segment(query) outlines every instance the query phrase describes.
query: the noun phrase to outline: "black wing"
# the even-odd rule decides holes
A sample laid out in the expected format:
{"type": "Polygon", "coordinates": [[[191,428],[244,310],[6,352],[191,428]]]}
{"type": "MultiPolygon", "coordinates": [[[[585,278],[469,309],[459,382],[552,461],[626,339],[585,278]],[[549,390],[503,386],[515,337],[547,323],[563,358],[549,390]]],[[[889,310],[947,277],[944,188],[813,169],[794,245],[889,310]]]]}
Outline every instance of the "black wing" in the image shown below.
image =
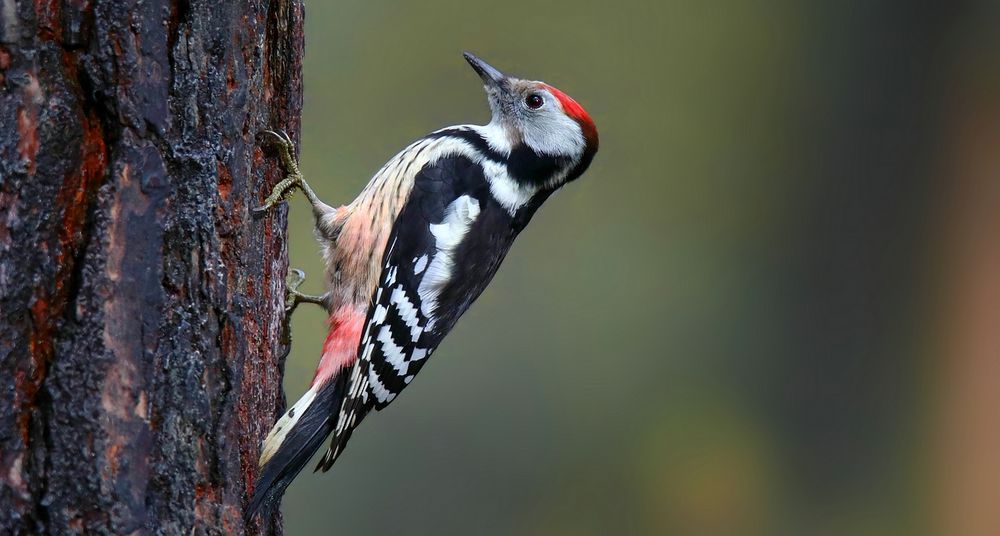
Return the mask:
{"type": "Polygon", "coordinates": [[[383,259],[379,285],[373,295],[359,347],[359,360],[349,373],[348,390],[340,410],[330,450],[318,467],[325,470],[331,466],[353,430],[370,410],[384,408],[409,384],[457,320],[488,284],[521,227],[492,197],[481,167],[465,156],[456,155],[443,158],[427,165],[415,175],[414,186],[391,232],[383,259]]]}
{"type": "Polygon", "coordinates": [[[488,186],[479,166],[464,156],[454,156],[441,159],[418,172],[409,199],[401,211],[388,241],[379,288],[375,291],[359,349],[360,362],[367,368],[367,388],[376,408],[381,409],[393,400],[416,375],[454,323],[446,320],[454,316],[451,304],[441,302],[442,291],[459,276],[455,267],[465,260],[457,249],[468,239],[489,198],[488,186]]]}

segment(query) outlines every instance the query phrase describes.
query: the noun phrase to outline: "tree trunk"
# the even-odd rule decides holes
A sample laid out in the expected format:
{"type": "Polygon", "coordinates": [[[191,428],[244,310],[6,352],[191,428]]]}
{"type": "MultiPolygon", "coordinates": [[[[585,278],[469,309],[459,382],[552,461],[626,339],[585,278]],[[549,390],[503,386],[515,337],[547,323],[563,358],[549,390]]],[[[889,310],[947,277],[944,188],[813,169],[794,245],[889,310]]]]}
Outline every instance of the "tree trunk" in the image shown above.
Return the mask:
{"type": "MultiPolygon", "coordinates": [[[[285,347],[280,340],[287,263],[284,207],[262,218],[250,215],[282,173],[276,159],[255,144],[255,133],[270,126],[298,132],[301,103],[302,7],[300,0],[245,1],[169,0],[0,0],[0,405],[0,530],[3,534],[136,533],[211,534],[243,532],[242,509],[255,476],[259,444],[284,404],[280,392],[285,347]]],[[[279,519],[261,530],[279,533],[279,519]]]]}

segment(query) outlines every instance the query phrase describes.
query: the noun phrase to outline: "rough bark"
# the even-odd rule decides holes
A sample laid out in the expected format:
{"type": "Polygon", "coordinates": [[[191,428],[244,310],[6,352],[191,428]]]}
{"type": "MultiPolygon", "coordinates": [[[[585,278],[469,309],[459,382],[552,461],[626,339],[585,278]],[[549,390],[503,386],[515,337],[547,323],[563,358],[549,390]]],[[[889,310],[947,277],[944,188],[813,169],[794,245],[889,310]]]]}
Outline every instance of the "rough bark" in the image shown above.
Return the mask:
{"type": "MultiPolygon", "coordinates": [[[[0,399],[0,532],[28,534],[104,533],[227,534],[243,532],[242,509],[254,477],[259,444],[282,405],[280,382],[285,349],[280,341],[286,256],[284,207],[261,219],[249,213],[281,175],[276,160],[254,142],[255,132],[271,126],[298,132],[301,103],[302,4],[297,0],[245,1],[169,0],[0,0],[0,399]]],[[[280,532],[279,520],[271,520],[263,532],[280,532]]]]}

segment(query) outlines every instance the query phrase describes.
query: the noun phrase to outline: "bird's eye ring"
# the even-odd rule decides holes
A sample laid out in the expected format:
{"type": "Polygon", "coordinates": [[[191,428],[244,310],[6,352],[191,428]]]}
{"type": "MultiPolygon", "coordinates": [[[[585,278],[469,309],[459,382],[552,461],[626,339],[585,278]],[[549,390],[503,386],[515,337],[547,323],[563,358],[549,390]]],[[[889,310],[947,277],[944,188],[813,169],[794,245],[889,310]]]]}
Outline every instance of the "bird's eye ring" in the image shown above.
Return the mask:
{"type": "Polygon", "coordinates": [[[529,95],[525,99],[525,103],[528,108],[533,109],[538,109],[544,104],[544,100],[540,94],[534,93],[529,95]]]}

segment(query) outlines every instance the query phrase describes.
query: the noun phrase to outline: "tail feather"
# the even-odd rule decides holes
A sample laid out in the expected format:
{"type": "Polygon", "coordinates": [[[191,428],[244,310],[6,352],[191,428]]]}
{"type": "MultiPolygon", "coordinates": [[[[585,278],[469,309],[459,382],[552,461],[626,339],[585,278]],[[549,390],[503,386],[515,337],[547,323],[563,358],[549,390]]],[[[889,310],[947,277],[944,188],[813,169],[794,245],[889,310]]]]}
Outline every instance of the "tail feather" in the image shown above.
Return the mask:
{"type": "Polygon", "coordinates": [[[321,385],[314,385],[274,426],[265,441],[260,460],[261,469],[254,487],[253,496],[244,515],[248,521],[258,512],[269,513],[276,509],[287,487],[304,467],[336,425],[336,414],[345,392],[347,375],[340,374],[321,385]]]}

